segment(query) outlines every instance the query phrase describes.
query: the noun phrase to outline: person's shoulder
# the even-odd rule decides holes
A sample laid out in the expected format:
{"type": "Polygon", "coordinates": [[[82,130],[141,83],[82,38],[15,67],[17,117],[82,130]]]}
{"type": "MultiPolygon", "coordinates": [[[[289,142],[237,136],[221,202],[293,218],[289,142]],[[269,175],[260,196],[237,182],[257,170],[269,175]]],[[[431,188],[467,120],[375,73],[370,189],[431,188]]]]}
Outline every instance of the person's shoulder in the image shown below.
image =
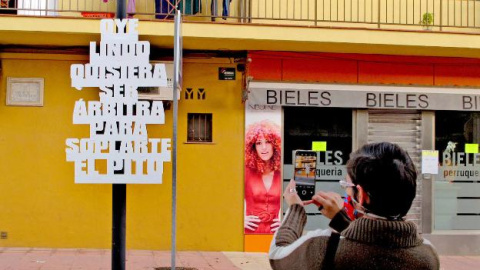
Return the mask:
{"type": "Polygon", "coordinates": [[[422,241],[421,244],[417,247],[415,252],[420,259],[416,262],[418,264],[419,268],[416,269],[433,269],[438,270],[440,266],[440,260],[437,252],[434,246],[428,239],[422,238],[421,237],[422,241]]]}
{"type": "Polygon", "coordinates": [[[428,250],[427,252],[430,253],[435,256],[438,257],[438,255],[436,249],[432,243],[427,239],[423,238],[422,241],[423,239],[421,246],[428,250]]]}

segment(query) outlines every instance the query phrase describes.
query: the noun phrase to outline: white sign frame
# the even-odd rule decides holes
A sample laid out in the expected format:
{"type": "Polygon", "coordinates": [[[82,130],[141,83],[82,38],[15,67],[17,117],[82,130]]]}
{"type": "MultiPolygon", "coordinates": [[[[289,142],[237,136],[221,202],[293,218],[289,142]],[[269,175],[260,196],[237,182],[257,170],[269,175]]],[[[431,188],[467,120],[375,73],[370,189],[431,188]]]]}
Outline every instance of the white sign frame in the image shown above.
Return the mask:
{"type": "Polygon", "coordinates": [[[439,164],[438,160],[439,156],[439,151],[437,150],[422,150],[422,156],[421,173],[424,174],[432,174],[437,175],[439,170],[439,164]]]}
{"type": "Polygon", "coordinates": [[[44,107],[44,78],[23,78],[7,77],[6,106],[23,106],[44,107]],[[35,92],[35,100],[21,100],[22,98],[21,96],[29,95],[29,93],[20,93],[23,91],[31,92],[35,92]],[[15,99],[18,93],[20,99],[15,99]],[[24,89],[30,87],[35,89],[24,89]]]}

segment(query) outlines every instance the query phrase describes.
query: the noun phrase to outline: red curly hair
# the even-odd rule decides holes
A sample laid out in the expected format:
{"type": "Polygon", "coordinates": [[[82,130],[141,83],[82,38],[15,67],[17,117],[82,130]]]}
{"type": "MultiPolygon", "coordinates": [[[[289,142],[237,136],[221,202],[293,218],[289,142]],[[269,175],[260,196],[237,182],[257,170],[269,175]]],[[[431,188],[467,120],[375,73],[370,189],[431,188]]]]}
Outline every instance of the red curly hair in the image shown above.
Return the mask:
{"type": "Polygon", "coordinates": [[[281,162],[281,142],[280,127],[276,124],[269,120],[264,120],[259,122],[254,123],[248,126],[245,138],[245,161],[246,167],[254,170],[260,173],[264,173],[267,168],[273,171],[277,171],[280,170],[281,162]],[[273,148],[273,153],[272,157],[269,161],[265,162],[258,155],[256,149],[256,143],[259,137],[263,137],[267,141],[271,143],[273,148]]]}

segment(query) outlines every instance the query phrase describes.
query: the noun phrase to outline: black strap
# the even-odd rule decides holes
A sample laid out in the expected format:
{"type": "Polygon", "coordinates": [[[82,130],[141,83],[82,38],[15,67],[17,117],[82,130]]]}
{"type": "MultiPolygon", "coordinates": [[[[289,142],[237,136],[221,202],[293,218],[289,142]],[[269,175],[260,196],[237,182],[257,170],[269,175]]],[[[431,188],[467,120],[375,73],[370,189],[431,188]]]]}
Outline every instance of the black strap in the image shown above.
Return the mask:
{"type": "Polygon", "coordinates": [[[340,234],[333,231],[327,242],[327,245],[325,255],[323,262],[322,267],[323,270],[332,270],[335,268],[334,261],[340,238],[340,234]]]}

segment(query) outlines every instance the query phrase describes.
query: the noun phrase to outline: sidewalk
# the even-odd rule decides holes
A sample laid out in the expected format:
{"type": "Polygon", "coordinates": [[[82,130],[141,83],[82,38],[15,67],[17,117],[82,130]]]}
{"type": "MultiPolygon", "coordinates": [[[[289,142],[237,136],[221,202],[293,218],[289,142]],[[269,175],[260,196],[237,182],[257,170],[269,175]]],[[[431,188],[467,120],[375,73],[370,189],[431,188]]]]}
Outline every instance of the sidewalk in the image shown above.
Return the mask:
{"type": "MultiPolygon", "coordinates": [[[[90,270],[111,269],[111,255],[110,250],[86,249],[51,249],[29,248],[4,248],[0,247],[0,270],[90,270]]],[[[222,252],[203,252],[194,251],[190,252],[178,252],[176,261],[177,267],[184,267],[185,270],[195,269],[202,270],[258,270],[271,269],[268,260],[266,253],[222,252]]],[[[127,253],[126,270],[159,270],[170,269],[170,252],[166,251],[134,250],[129,250],[127,253]]],[[[468,270],[479,269],[480,261],[480,256],[441,256],[441,270],[468,270]]]]}

